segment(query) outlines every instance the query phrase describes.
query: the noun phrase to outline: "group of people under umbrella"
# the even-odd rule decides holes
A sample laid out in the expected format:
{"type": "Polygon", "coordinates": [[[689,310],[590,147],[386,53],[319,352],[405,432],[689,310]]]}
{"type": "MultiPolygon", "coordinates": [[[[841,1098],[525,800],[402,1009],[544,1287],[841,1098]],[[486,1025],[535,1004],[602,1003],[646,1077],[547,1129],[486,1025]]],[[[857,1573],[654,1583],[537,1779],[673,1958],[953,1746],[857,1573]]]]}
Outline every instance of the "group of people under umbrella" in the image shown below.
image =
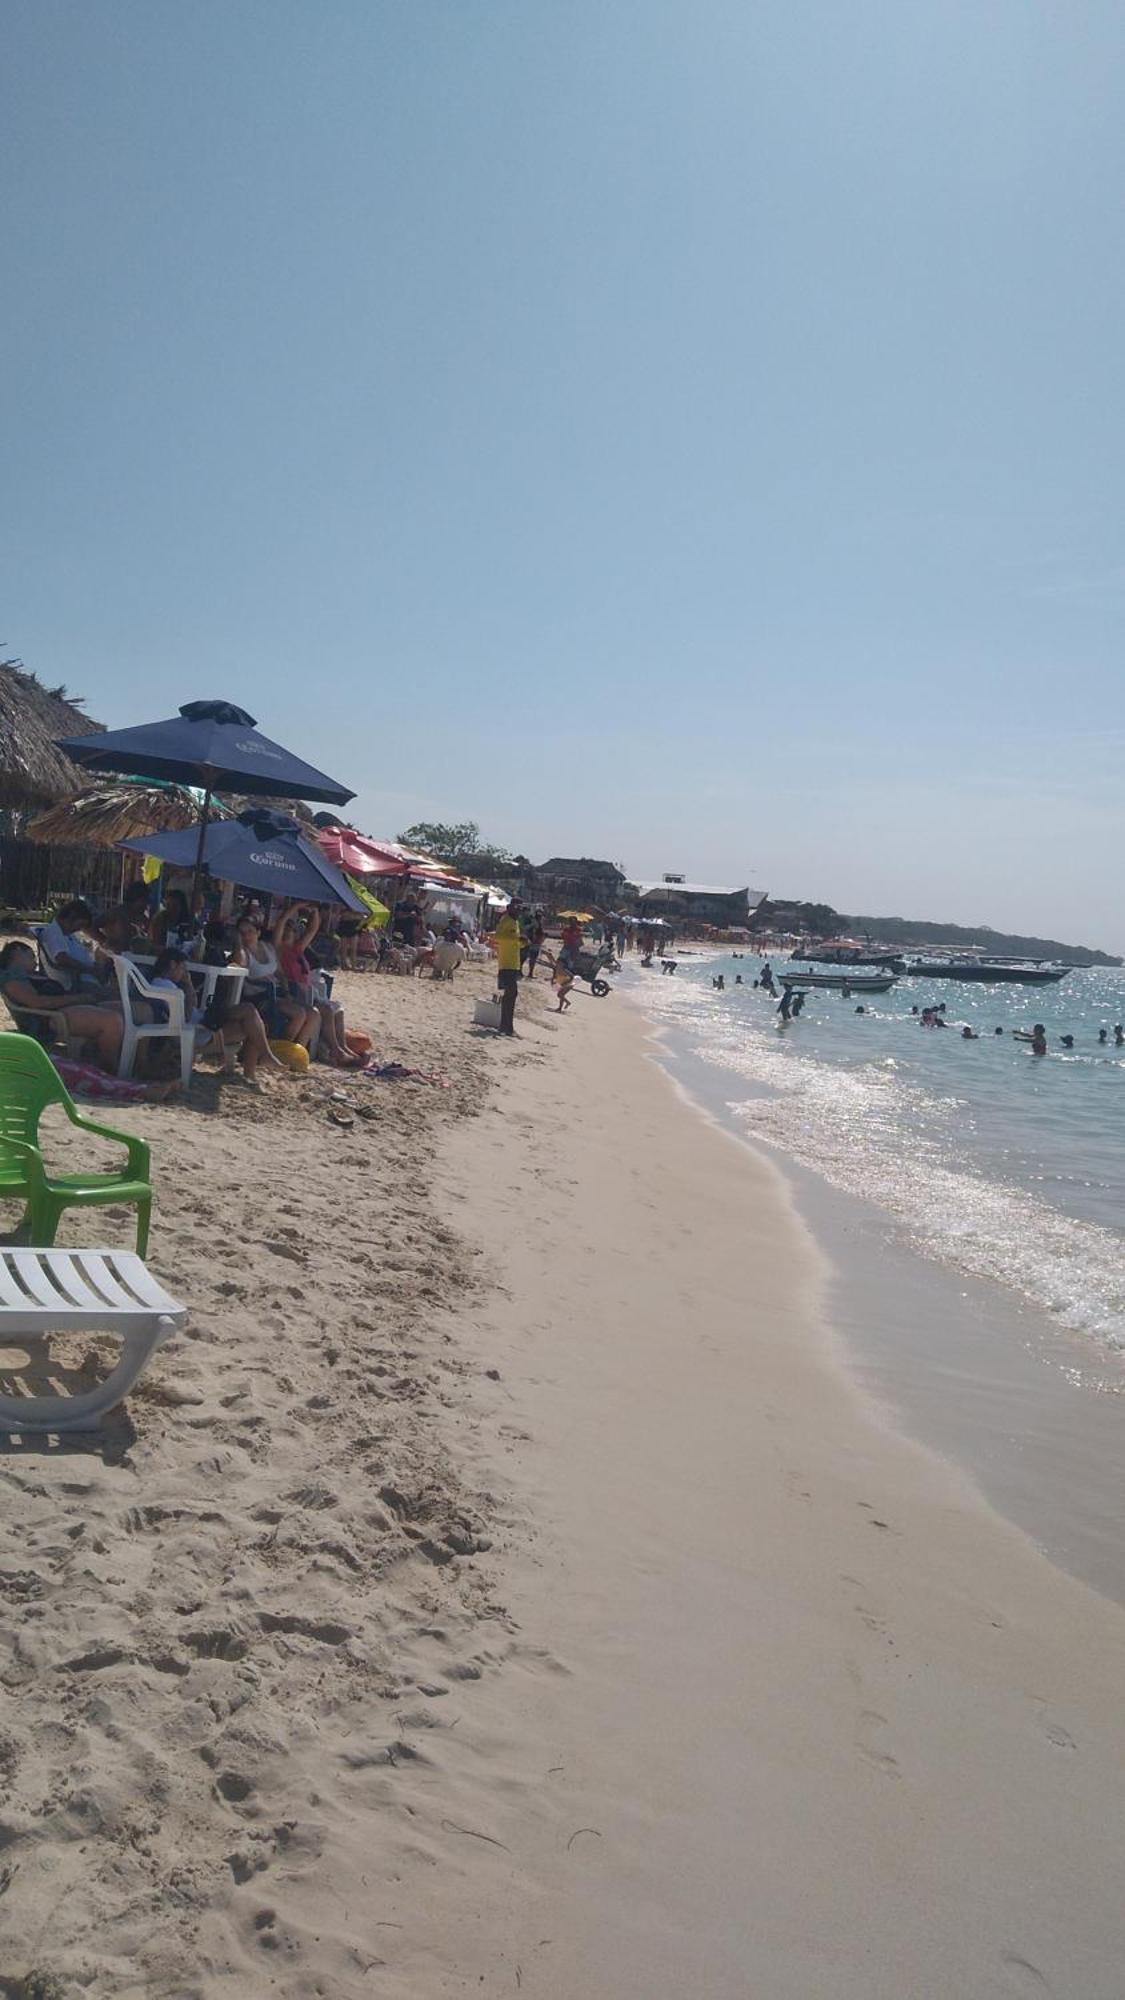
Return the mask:
{"type": "Polygon", "coordinates": [[[327,996],[313,955],[323,906],[334,904],[363,918],[367,911],[342,874],[289,816],[267,806],[252,807],[232,819],[212,817],[212,795],[222,789],[252,797],[313,799],[341,807],[355,794],[266,737],[246,711],[227,702],[190,702],[173,718],[140,727],[63,739],[59,746],[82,768],[196,787],[204,793],[198,826],[123,841],[123,849],[193,873],[190,892],[171,890],[155,911],[145,882],[135,883],[96,931],[86,903],[74,899],[60,910],[41,938],[44,972],[39,972],[31,946],[14,939],[0,952],[0,991],[19,1024],[48,1039],[51,1015],[64,1016],[69,1038],[79,1037],[104,1071],[115,1071],[123,1034],[122,999],[111,985],[113,952],[139,949],[155,956],[146,984],[184,993],[186,1021],[197,1021],[202,1035],[239,1047],[245,1074],[253,1080],[260,1065],[277,1063],[270,1040],[308,1050],[315,1042],[332,1063],[351,1064],[341,1008],[327,996]],[[202,872],[273,902],[275,921],[271,937],[262,938],[260,904],[246,904],[232,939],[202,922],[202,872]],[[224,1002],[218,985],[207,1008],[200,1007],[190,968],[193,959],[238,966],[246,973],[239,999],[224,1002]]]}

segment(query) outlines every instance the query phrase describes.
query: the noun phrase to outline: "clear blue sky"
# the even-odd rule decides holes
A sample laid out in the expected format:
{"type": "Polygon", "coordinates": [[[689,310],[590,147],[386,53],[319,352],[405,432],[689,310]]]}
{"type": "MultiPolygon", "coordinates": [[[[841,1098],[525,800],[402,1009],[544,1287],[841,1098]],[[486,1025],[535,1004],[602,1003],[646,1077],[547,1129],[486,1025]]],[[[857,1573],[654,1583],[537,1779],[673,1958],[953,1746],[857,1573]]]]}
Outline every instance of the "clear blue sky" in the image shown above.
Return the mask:
{"type": "Polygon", "coordinates": [[[534,857],[579,851],[876,910],[1034,929],[1120,948],[1125,576],[1125,11],[1116,0],[403,0],[7,0],[2,35],[4,366],[1,639],[49,681],[65,680],[111,725],[152,718],[204,694],[242,701],[272,734],[356,786],[358,823],[386,834],[419,817],[468,818],[534,857]]]}

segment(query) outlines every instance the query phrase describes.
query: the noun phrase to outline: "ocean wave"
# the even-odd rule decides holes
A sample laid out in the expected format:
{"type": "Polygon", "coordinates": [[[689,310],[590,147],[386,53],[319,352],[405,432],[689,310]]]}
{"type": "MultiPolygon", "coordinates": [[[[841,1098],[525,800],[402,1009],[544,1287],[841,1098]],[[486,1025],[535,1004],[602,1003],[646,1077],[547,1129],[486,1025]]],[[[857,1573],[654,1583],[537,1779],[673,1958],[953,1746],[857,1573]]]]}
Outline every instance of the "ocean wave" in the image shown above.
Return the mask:
{"type": "Polygon", "coordinates": [[[837,1189],[874,1203],[918,1251],[968,1274],[999,1283],[1043,1309],[1062,1325],[1116,1351],[1125,1350],[1125,1272],[1121,1241],[1112,1231],[1054,1208],[1029,1182],[981,1171],[970,1155],[980,1116],[965,1097],[908,1080],[896,1059],[884,1053],[848,1064],[819,1060],[699,984],[661,979],[636,994],[660,1027],[688,1038],[693,1054],[715,1069],[739,1076],[749,1089],[725,1101],[729,1117],[747,1136],[789,1155],[837,1189]]]}

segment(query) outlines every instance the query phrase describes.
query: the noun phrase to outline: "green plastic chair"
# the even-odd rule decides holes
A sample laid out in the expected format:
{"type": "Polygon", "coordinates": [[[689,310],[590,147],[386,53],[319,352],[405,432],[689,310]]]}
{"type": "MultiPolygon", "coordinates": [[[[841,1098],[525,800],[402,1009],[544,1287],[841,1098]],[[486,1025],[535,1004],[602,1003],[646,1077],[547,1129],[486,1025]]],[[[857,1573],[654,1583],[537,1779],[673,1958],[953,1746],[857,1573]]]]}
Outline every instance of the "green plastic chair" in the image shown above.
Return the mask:
{"type": "Polygon", "coordinates": [[[60,1217],[67,1207],[120,1203],[137,1207],[137,1254],[143,1258],[147,1247],[152,1201],[149,1145],[144,1141],[93,1121],[78,1110],[40,1042],[23,1033],[0,1032],[0,1197],[22,1196],[27,1204],[24,1225],[31,1245],[49,1249],[54,1243],[60,1217]],[[48,1174],[38,1146],[38,1126],[44,1109],[54,1103],[61,1104],[72,1124],[86,1132],[117,1142],[126,1148],[127,1162],[119,1172],[48,1174]]]}

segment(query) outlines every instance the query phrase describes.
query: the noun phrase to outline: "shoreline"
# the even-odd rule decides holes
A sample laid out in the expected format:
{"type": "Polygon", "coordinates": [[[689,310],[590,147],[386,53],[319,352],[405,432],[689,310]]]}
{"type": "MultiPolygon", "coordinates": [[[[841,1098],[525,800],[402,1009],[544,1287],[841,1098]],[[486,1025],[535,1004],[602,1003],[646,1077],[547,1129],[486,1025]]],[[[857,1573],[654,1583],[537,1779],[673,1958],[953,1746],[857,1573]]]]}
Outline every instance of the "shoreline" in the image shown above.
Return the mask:
{"type": "Polygon", "coordinates": [[[744,1122],[728,1103],[733,1085],[726,1071],[707,1062],[675,1024],[648,1013],[643,985],[630,980],[621,994],[641,1016],[654,1045],[655,1059],[695,1113],[779,1172],[828,1267],[827,1313],[842,1339],[848,1372],[864,1391],[886,1409],[888,1421],[962,1468],[988,1502],[1036,1541],[1054,1561],[1117,1602],[1125,1605],[1125,1551],[1120,1538],[1121,1356],[1106,1355],[1104,1376],[1091,1368],[1088,1338],[1061,1324],[1020,1292],[958,1268],[907,1240],[879,1204],[840,1188],[744,1122]]]}
{"type": "Polygon", "coordinates": [[[521,1636],[503,1674],[484,1680],[475,1713],[496,1768],[483,1770],[461,1725],[448,1765],[476,1776],[476,1825],[513,1854],[472,1871],[477,1932],[510,1926],[504,1951],[459,1963],[503,1989],[518,1959],[523,1989],[549,2000],[673,2000],[690,1991],[718,2000],[901,2000],[901,1996],[1069,1994],[1108,2000],[1117,1992],[1118,1898],[1110,1856],[1125,1754],[1119,1699],[1125,1619],[1118,1607],[1053,1565],[946,1460],[900,1433],[851,1377],[823,1308],[821,1261],[774,1165],[721,1141],[649,1055],[634,1010],[575,1010],[558,1034],[564,1061],[510,1080],[509,1109],[454,1137],[441,1181],[463,1191],[501,1290],[471,1334],[499,1371],[508,1442],[500,1456],[479,1445],[516,1511],[503,1598],[521,1636]],[[523,1169],[525,1135],[542,1131],[545,1145],[523,1169]]]}
{"type": "Polygon", "coordinates": [[[351,1132],[327,1124],[321,1081],[270,1103],[221,1090],[189,1114],[160,1106],[122,1121],[193,1150],[186,1180],[163,1167],[153,1265],[192,1293],[194,1335],[162,1352],[126,1429],[90,1448],[11,1450],[0,1463],[13,1502],[3,1567],[5,1855],[17,1867],[3,1901],[12,1970],[51,1970],[72,2000],[221,2000],[240,1993],[423,2000],[464,1992],[582,2000],[948,2000],[949,1994],[1115,2000],[1120,1983],[1116,1831],[1125,1765],[1125,1613],[1051,1564],[946,1461],[900,1433],[854,1379],[825,1306],[825,1266],[778,1167],[711,1127],[649,1052],[637,1010],[577,996],[569,1016],[546,1013],[547,984],[521,1001],[518,1042],[503,1045],[467,1026],[482,973],[451,986],[346,980],[345,1001],[390,1056],[439,1050],[455,1088],[388,1087],[351,1132]],[[253,1181],[265,1141],[302,1161],[310,1211],[278,1226],[275,1189],[253,1181]]]}

